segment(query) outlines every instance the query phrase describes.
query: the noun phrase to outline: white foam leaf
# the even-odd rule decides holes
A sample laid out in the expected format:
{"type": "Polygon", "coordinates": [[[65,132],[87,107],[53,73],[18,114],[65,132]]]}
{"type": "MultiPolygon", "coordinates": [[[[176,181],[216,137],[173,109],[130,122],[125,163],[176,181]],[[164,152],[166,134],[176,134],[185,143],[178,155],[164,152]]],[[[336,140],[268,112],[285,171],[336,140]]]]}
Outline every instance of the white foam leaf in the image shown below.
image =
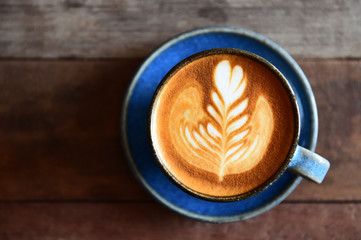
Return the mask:
{"type": "Polygon", "coordinates": [[[247,99],[243,101],[237,106],[230,111],[227,116],[227,121],[229,121],[233,119],[234,117],[239,116],[242,114],[242,113],[246,108],[248,104],[248,99],[247,99]]]}
{"type": "Polygon", "coordinates": [[[238,173],[246,170],[258,163],[262,155],[258,152],[264,151],[270,140],[270,135],[273,130],[273,119],[263,128],[264,119],[268,119],[272,115],[272,111],[266,99],[260,97],[255,110],[254,116],[248,115],[246,109],[249,107],[248,100],[244,95],[247,85],[247,80],[244,72],[241,66],[236,66],[232,69],[229,61],[224,60],[217,65],[214,71],[213,82],[214,84],[209,96],[211,103],[205,107],[208,118],[203,120],[194,127],[192,133],[188,127],[180,127],[182,141],[196,158],[189,158],[190,162],[200,168],[214,173],[219,177],[218,181],[222,181],[225,175],[232,173],[238,173]],[[264,135],[264,138],[258,137],[264,135]]]}

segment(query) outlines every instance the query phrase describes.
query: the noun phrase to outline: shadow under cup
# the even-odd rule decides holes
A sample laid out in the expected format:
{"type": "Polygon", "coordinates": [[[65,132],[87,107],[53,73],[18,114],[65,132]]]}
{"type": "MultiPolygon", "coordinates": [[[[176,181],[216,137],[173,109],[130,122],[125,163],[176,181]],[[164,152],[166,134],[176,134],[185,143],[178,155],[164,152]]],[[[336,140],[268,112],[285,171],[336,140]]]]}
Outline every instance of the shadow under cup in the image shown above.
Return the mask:
{"type": "Polygon", "coordinates": [[[212,49],[195,54],[182,61],[170,70],[160,83],[152,98],[149,114],[148,128],[151,147],[155,159],[164,174],[181,189],[194,196],[208,201],[236,201],[245,199],[263,191],[279,178],[287,168],[318,183],[322,181],[329,167],[329,162],[321,157],[297,145],[300,125],[298,106],[293,92],[287,80],[271,63],[252,53],[236,49],[212,49]]]}

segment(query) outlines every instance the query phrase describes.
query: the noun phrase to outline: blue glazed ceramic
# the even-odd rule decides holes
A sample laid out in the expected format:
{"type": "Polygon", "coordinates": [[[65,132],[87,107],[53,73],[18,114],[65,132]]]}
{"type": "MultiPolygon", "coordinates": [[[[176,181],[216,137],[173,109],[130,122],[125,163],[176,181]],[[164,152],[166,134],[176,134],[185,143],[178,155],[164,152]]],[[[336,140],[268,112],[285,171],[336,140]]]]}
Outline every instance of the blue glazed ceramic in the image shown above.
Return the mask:
{"type": "Polygon", "coordinates": [[[245,50],[256,54],[264,58],[274,65],[286,78],[295,94],[300,113],[300,134],[299,145],[313,151],[316,145],[318,129],[317,110],[313,94],[307,79],[298,65],[287,53],[272,41],[260,35],[247,30],[225,27],[216,27],[195,30],[178,36],[164,44],[149,57],[141,66],[130,85],[124,104],[121,121],[121,133],[125,151],[131,167],[135,175],[148,191],[157,199],[171,209],[186,216],[200,220],[214,222],[229,222],[247,219],[265,212],[278,204],[288,196],[300,182],[302,178],[288,170],[272,185],[268,189],[257,195],[242,201],[223,203],[206,201],[188,195],[173,184],[161,171],[153,158],[147,134],[147,115],[153,94],[159,83],[167,72],[181,60],[198,52],[215,48],[235,48],[245,50]]]}

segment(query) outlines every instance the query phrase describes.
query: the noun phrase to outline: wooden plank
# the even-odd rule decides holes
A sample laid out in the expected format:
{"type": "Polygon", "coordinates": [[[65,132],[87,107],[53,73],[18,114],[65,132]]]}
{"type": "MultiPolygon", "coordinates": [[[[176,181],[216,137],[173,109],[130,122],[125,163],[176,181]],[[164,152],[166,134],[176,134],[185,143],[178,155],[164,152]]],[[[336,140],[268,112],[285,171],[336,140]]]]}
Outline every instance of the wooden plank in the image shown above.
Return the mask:
{"type": "MultiPolygon", "coordinates": [[[[119,122],[121,103],[126,87],[142,59],[125,59],[114,61],[0,61],[0,201],[26,201],[65,200],[114,201],[149,200],[150,198],[132,175],[126,162],[120,145],[119,122]]],[[[318,185],[304,181],[290,197],[288,201],[361,201],[361,176],[358,172],[361,167],[359,159],[361,155],[361,101],[361,61],[311,60],[298,61],[311,82],[319,109],[320,131],[317,152],[330,160],[331,170],[323,183],[318,185]]]]}
{"type": "Polygon", "coordinates": [[[249,29],[269,37],[287,50],[291,54],[300,57],[361,57],[361,40],[361,1],[336,0],[306,1],[301,0],[293,1],[269,1],[265,0],[255,1],[250,0],[244,1],[195,1],[191,0],[173,1],[154,0],[150,1],[139,0],[117,1],[106,1],[102,0],[92,1],[62,0],[50,1],[35,0],[30,2],[4,1],[0,4],[0,57],[13,58],[67,58],[71,57],[82,58],[110,58],[143,57],[150,53],[155,47],[170,38],[182,32],[201,27],[210,26],[231,26],[249,29]]]}
{"type": "Polygon", "coordinates": [[[129,169],[122,152],[119,134],[119,124],[121,105],[125,90],[131,78],[139,64],[139,60],[120,60],[122,61],[86,62],[79,61],[35,62],[0,62],[0,143],[0,200],[45,199],[128,199],[147,198],[141,186],[137,184],[129,169]]]}
{"type": "Polygon", "coordinates": [[[262,215],[246,221],[224,224],[207,223],[189,219],[172,212],[159,204],[146,203],[102,204],[0,204],[0,238],[5,240],[10,239],[22,240],[41,239],[105,239],[109,240],[116,239],[175,239],[184,239],[190,237],[195,240],[208,239],[320,239],[359,239],[361,235],[360,223],[361,219],[361,204],[282,204],[262,215]]]}

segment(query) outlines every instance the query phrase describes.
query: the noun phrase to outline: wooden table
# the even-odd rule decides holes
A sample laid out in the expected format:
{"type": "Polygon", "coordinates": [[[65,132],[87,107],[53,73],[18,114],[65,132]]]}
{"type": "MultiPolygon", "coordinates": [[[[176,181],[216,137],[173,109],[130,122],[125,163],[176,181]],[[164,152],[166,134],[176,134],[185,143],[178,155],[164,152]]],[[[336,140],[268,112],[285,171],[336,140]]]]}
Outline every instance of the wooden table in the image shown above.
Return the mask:
{"type": "Polygon", "coordinates": [[[361,0],[327,1],[235,1],[196,1],[130,0],[126,1],[84,0],[45,1],[35,0],[28,2],[0,1],[0,239],[108,239],[311,239],[361,239],[361,13],[361,0]],[[319,112],[319,136],[317,152],[331,161],[331,169],[321,186],[305,181],[282,203],[267,213],[246,221],[224,224],[204,223],[178,215],[152,199],[134,178],[127,164],[120,144],[119,123],[121,103],[125,90],[137,68],[148,54],[169,38],[187,30],[214,25],[224,25],[247,28],[270,38],[286,49],[298,62],[308,78],[315,94],[319,112]]]}

